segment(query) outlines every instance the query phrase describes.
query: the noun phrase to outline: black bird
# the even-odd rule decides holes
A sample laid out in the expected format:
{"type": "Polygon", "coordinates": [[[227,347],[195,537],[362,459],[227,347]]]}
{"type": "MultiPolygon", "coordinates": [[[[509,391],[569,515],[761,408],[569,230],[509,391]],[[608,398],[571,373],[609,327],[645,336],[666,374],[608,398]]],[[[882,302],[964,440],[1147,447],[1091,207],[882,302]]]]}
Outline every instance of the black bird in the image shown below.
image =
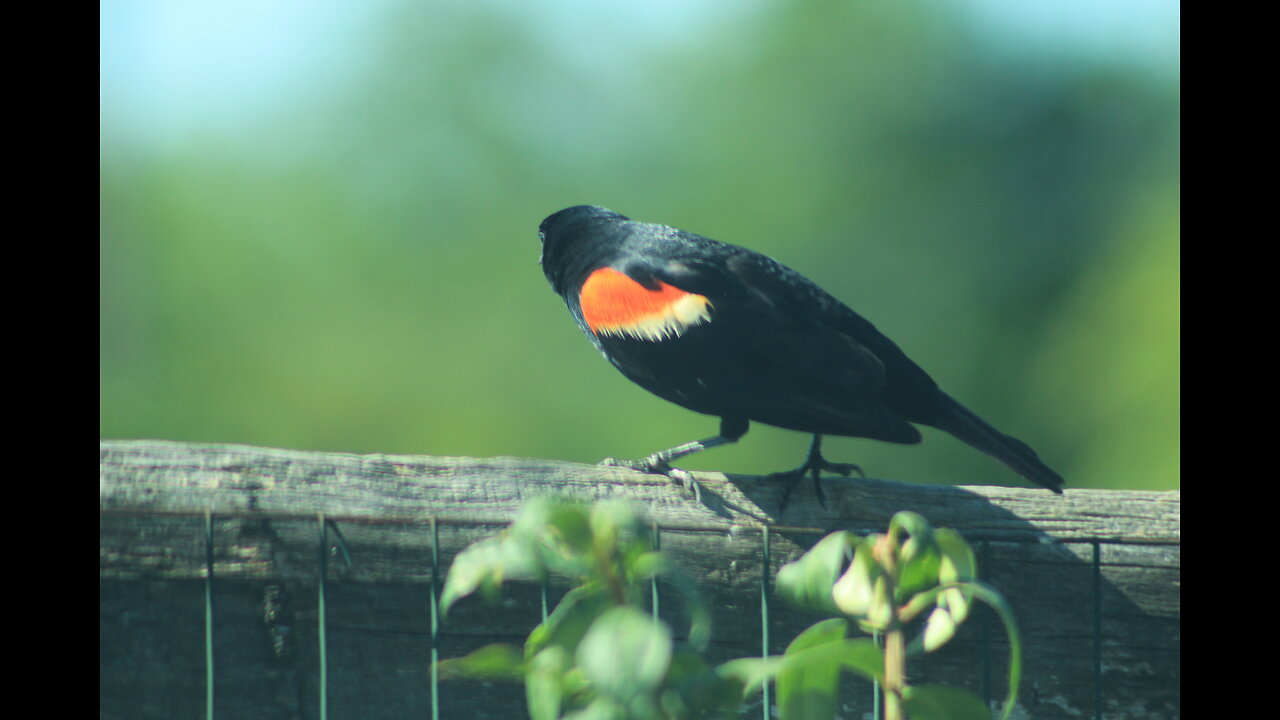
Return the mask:
{"type": "Polygon", "coordinates": [[[1042,462],[1027,444],[1001,433],[942,391],[931,377],[866,320],[801,274],[759,253],[668,226],[638,222],[599,206],[573,206],[550,215],[540,225],[542,271],[591,342],[626,377],[658,396],[692,410],[721,417],[719,435],[690,442],[633,461],[608,459],[603,462],[668,475],[692,484],[692,476],[670,467],[671,461],[702,450],[738,441],[754,421],[814,435],[805,464],[774,476],[789,479],[783,502],[795,480],[811,473],[820,499],[819,474],[825,470],[848,475],[857,465],[830,463],[821,456],[822,435],[854,436],[912,445],[922,440],[913,422],[939,428],[1001,461],[1028,480],[1060,494],[1064,479],[1042,462]]]}

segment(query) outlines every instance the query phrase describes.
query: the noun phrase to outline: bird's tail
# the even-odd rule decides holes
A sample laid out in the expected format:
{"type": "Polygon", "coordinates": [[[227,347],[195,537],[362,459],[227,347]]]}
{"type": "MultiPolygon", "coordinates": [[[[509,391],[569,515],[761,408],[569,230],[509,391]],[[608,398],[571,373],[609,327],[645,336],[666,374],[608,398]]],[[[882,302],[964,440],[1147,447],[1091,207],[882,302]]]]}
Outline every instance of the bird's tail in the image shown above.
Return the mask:
{"type": "Polygon", "coordinates": [[[941,412],[928,423],[953,435],[970,445],[999,460],[1027,479],[1056,493],[1061,494],[1064,481],[1062,477],[1042,462],[1031,448],[1021,441],[1000,432],[952,398],[940,392],[943,398],[941,412]]]}

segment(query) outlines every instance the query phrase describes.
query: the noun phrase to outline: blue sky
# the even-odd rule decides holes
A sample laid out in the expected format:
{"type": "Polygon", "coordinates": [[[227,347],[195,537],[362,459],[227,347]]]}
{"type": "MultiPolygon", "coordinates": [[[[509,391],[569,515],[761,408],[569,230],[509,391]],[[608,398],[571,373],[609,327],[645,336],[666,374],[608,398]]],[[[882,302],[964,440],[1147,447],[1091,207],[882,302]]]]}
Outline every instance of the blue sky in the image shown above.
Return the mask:
{"type": "MultiPolygon", "coordinates": [[[[368,42],[393,0],[337,3],[308,0],[221,0],[217,2],[173,2],[165,0],[113,0],[100,4],[100,114],[104,135],[145,135],[152,141],[178,140],[192,130],[215,128],[251,119],[333,81],[335,75],[358,69],[363,43],[368,42]]],[[[1057,53],[1081,59],[1128,63],[1177,78],[1180,49],[1180,8],[1173,0],[952,0],[967,10],[978,28],[1013,53],[1057,53]]],[[[616,42],[623,34],[638,42],[682,43],[721,23],[731,3],[734,14],[769,0],[714,0],[693,3],[687,0],[629,0],[605,5],[589,0],[549,0],[535,8],[542,22],[529,24],[532,31],[574,38],[562,46],[579,48],[572,61],[605,62],[627,44],[616,42]],[[607,28],[610,32],[580,32],[586,26],[607,28]]],[[[481,0],[527,14],[531,7],[516,0],[481,0]]]]}

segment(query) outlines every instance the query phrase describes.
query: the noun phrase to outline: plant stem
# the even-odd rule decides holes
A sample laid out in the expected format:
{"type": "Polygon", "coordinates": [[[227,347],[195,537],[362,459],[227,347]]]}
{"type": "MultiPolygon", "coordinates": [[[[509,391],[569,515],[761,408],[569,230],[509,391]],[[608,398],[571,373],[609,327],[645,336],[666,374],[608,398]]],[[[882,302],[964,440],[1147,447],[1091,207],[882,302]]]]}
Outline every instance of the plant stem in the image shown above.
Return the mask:
{"type": "Polygon", "coordinates": [[[885,720],[903,720],[901,701],[902,692],[905,685],[905,661],[906,657],[904,633],[900,627],[895,627],[886,632],[885,657],[885,678],[883,690],[885,701],[885,720]]]}

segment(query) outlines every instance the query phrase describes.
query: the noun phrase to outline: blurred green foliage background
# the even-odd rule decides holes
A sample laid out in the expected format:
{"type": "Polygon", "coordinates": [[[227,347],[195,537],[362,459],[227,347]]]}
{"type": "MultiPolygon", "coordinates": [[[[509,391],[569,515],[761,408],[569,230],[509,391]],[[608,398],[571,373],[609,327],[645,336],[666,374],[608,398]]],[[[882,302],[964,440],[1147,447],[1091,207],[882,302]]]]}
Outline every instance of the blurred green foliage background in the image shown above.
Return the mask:
{"type": "MultiPolygon", "coordinates": [[[[100,166],[100,430],[103,437],[232,442],[319,450],[456,455],[523,455],[593,462],[606,455],[635,456],[714,433],[717,421],[664,402],[627,381],[594,352],[540,274],[536,228],[543,217],[570,204],[601,204],[640,220],[665,223],[764,252],[806,274],[878,325],[957,398],[1003,430],[1028,442],[1075,487],[1172,488],[1180,486],[1179,91],[1177,10],[1135,1],[1130,10],[1155,12],[1162,25],[1097,3],[1048,3],[1059,15],[1020,18],[1017,3],[829,0],[616,3],[435,0],[356,3],[170,3],[125,0],[101,5],[100,166]]],[[[923,482],[1022,484],[1011,471],[943,434],[929,429],[919,447],[831,437],[827,457],[860,463],[873,476],[923,482]]],[[[686,467],[762,474],[798,465],[809,438],[757,424],[739,445],[691,458],[686,467]]]]}

